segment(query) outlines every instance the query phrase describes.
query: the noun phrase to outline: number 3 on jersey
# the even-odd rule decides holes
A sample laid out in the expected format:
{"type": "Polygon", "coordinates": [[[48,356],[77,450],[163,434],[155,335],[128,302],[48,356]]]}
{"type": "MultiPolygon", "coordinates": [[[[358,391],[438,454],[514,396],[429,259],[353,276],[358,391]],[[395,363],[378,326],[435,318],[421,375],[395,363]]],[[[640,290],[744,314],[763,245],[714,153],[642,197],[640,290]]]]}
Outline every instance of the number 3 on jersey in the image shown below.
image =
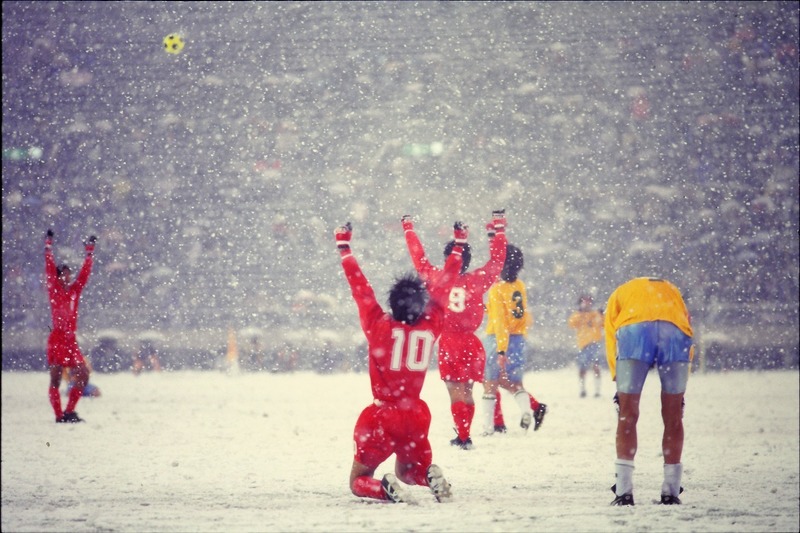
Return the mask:
{"type": "Polygon", "coordinates": [[[394,340],[390,368],[395,371],[401,370],[404,364],[408,370],[417,371],[427,370],[430,360],[433,345],[435,340],[432,332],[424,330],[416,330],[408,332],[408,338],[406,338],[406,331],[401,328],[396,328],[392,330],[392,336],[394,340]]]}

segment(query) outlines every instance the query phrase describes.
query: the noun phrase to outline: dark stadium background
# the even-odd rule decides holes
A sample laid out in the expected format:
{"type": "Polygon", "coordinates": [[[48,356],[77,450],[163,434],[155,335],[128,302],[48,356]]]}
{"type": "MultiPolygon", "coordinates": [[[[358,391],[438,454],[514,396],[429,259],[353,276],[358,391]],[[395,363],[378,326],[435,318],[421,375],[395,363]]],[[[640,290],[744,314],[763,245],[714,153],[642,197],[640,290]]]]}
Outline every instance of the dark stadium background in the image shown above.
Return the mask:
{"type": "Polygon", "coordinates": [[[264,355],[263,369],[306,368],[327,371],[358,367],[361,334],[332,238],[332,228],[350,219],[355,227],[354,248],[378,293],[383,296],[394,276],[411,269],[399,223],[400,215],[412,214],[431,258],[438,259],[456,218],[471,225],[475,266],[488,259],[483,228],[493,208],[507,208],[510,240],[526,252],[525,278],[535,320],[529,343],[530,368],[560,367],[573,361],[572,337],[564,322],[580,293],[591,291],[601,306],[615,286],[636,275],[662,275],[683,289],[693,314],[704,369],[798,367],[798,2],[312,2],[308,3],[236,2],[3,2],[2,369],[44,369],[49,312],[43,281],[43,235],[50,226],[56,231],[56,258],[78,265],[85,236],[98,235],[95,270],[81,301],[79,337],[84,353],[94,353],[103,342],[119,352],[117,364],[100,370],[124,370],[142,338],[157,342],[168,368],[217,368],[226,351],[227,329],[234,329],[243,355],[254,338],[264,355]],[[171,32],[181,32],[187,45],[178,56],[164,53],[161,40],[171,32]]]}

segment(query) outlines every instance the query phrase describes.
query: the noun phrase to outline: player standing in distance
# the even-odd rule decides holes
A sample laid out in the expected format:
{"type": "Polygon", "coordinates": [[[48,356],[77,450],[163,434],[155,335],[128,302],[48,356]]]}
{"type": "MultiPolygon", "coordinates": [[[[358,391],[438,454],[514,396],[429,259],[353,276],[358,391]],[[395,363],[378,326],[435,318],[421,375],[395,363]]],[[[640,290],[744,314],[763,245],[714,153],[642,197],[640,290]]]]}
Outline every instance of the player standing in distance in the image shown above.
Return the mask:
{"type": "Polygon", "coordinates": [[[520,425],[525,431],[534,421],[534,430],[538,430],[542,423],[547,410],[546,404],[539,403],[533,396],[526,391],[522,383],[525,359],[524,349],[527,331],[533,321],[528,306],[525,284],[517,277],[524,264],[524,257],[522,251],[512,244],[508,244],[503,268],[499,280],[489,290],[487,308],[488,321],[487,328],[487,351],[483,399],[484,411],[484,434],[492,434],[496,426],[504,427],[504,423],[495,416],[495,409],[498,398],[498,387],[502,387],[512,393],[522,413],[520,425]]]}
{"type": "Polygon", "coordinates": [[[600,397],[600,361],[604,338],[603,333],[604,321],[603,314],[598,310],[592,308],[594,298],[590,295],[584,294],[578,298],[578,309],[571,314],[567,321],[570,328],[575,329],[579,351],[577,359],[579,371],[580,397],[586,397],[586,390],[585,379],[590,365],[593,369],[595,386],[595,397],[600,397]]]}
{"type": "Polygon", "coordinates": [[[89,379],[90,370],[79,348],[76,337],[79,301],[92,269],[96,237],[91,235],[84,243],[86,255],[81,269],[74,283],[71,283],[71,271],[66,264],[56,265],[52,249],[54,233],[49,228],[45,241],[45,272],[52,318],[52,329],[47,342],[47,357],[50,374],[49,397],[57,423],[75,423],[84,421],[75,413],[75,408],[89,379]],[[69,394],[66,409],[62,411],[59,389],[64,368],[70,368],[74,382],[69,394]]]}
{"type": "Polygon", "coordinates": [[[447,297],[461,266],[461,253],[467,237],[467,229],[457,221],[454,228],[455,245],[441,277],[429,293],[421,279],[414,275],[405,275],[396,280],[389,293],[390,313],[385,312],[377,301],[373,290],[350,249],[352,227],[349,223],[336,229],[334,233],[344,272],[359,311],[360,323],[368,342],[368,360],[373,402],[361,412],[354,429],[354,456],[350,477],[350,489],[356,496],[396,502],[410,501],[401,484],[428,486],[439,502],[451,497],[450,487],[439,466],[432,464],[432,453],[428,436],[431,420],[430,410],[420,394],[428,369],[434,344],[443,330],[447,297]],[[380,481],[373,477],[376,468],[395,453],[395,474],[386,474],[380,481]]]}
{"type": "MultiPolygon", "coordinates": [[[[450,290],[444,329],[440,338],[438,348],[438,366],[441,379],[445,382],[451,402],[451,413],[455,426],[456,436],[450,443],[463,449],[471,449],[473,445],[470,433],[475,411],[473,388],[475,382],[482,383],[485,364],[485,349],[475,332],[482,323],[484,314],[483,297],[497,278],[504,264],[506,248],[505,226],[506,222],[504,210],[497,210],[493,212],[491,225],[498,235],[490,244],[490,258],[484,266],[467,273],[472,253],[468,244],[464,245],[461,270],[455,283],[450,290]]],[[[417,235],[410,215],[406,215],[401,219],[409,252],[414,267],[429,289],[437,283],[442,271],[431,264],[417,235]]],[[[444,248],[444,257],[446,261],[455,246],[455,241],[450,240],[444,248]]]]}
{"type": "Polygon", "coordinates": [[[684,398],[693,352],[692,330],[690,316],[679,290],[667,280],[641,277],[632,279],[618,287],[609,298],[605,313],[605,333],[606,355],[611,375],[617,386],[618,421],[616,440],[615,484],[612,488],[616,496],[611,505],[634,505],[632,476],[638,443],[637,437],[640,397],[649,369],[656,365],[661,382],[661,410],[664,427],[662,446],[664,462],[664,479],[661,490],[661,504],[680,504],[682,467],[681,460],[684,440],[683,417],[684,398]]]}

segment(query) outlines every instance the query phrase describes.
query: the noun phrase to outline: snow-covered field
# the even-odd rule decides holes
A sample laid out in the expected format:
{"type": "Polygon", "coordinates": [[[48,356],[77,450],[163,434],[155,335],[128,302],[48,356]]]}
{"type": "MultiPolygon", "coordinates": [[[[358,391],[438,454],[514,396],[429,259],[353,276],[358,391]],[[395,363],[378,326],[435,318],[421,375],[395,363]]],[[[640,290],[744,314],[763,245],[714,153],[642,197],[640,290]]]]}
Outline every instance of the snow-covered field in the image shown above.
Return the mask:
{"type": "MultiPolygon", "coordinates": [[[[540,431],[525,434],[518,428],[505,436],[475,437],[476,449],[464,451],[449,447],[452,431],[446,390],[436,374],[429,375],[423,394],[433,413],[431,437],[435,459],[453,485],[454,501],[438,505],[425,487],[410,488],[419,504],[392,504],[360,500],[347,489],[352,450],[351,432],[358,413],[371,400],[367,374],[237,374],[186,371],[143,375],[94,375],[103,397],[82,399],[77,412],[89,422],[77,425],[55,425],[47,397],[47,374],[2,372],[2,532],[113,531],[123,532],[204,531],[450,531],[454,532],[529,531],[795,531],[799,530],[799,376],[797,371],[743,372],[692,375],[687,395],[683,506],[657,506],[662,474],[657,376],[651,373],[645,388],[634,479],[636,507],[612,507],[615,414],[611,405],[612,385],[605,374],[603,397],[580,398],[575,368],[526,374],[525,383],[551,409],[540,431]]],[[[510,399],[503,405],[509,425],[517,419],[517,407],[510,399]]]]}

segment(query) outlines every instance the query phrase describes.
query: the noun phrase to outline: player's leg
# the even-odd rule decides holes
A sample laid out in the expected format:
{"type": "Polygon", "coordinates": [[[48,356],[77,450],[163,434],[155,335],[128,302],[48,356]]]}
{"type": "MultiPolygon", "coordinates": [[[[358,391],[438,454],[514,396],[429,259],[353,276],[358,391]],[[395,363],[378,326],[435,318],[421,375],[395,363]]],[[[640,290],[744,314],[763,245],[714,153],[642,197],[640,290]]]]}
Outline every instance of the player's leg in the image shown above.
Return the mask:
{"type": "Polygon", "coordinates": [[[664,479],[661,492],[661,504],[681,504],[679,497],[681,491],[682,465],[681,461],[684,442],[683,412],[684,408],[684,395],[686,390],[691,363],[692,339],[671,323],[659,322],[659,351],[657,360],[662,389],[661,398],[664,431],[662,439],[662,449],[664,460],[664,479]]]}
{"type": "Polygon", "coordinates": [[[650,365],[642,361],[631,359],[624,359],[617,362],[617,394],[619,410],[616,434],[616,449],[615,474],[616,482],[613,488],[617,497],[611,504],[618,505],[633,505],[633,480],[634,460],[638,446],[637,424],[639,419],[641,393],[650,365]]]}
{"type": "Polygon", "coordinates": [[[593,367],[595,387],[595,397],[601,397],[601,374],[599,362],[595,361],[593,367]]]}
{"type": "Polygon", "coordinates": [[[472,383],[458,382],[445,382],[451,399],[451,414],[454,422],[454,426],[459,442],[450,444],[458,444],[464,447],[468,442],[471,443],[470,435],[472,422],[475,410],[475,406],[472,391],[472,383]]]}
{"type": "Polygon", "coordinates": [[[55,422],[64,422],[64,412],[62,408],[59,390],[65,367],[69,366],[68,352],[68,348],[65,343],[64,334],[59,330],[53,330],[48,338],[47,345],[47,356],[50,375],[50,380],[48,393],[49,399],[55,415],[55,422]]]}
{"type": "Polygon", "coordinates": [[[394,442],[394,452],[396,456],[395,472],[398,478],[406,484],[427,486],[426,471],[432,460],[432,452],[428,437],[431,421],[430,411],[426,403],[420,399],[415,400],[409,400],[407,408],[397,412],[396,418],[391,426],[388,438],[394,442]]]}
{"type": "Polygon", "coordinates": [[[507,429],[504,421],[504,417],[502,409],[502,403],[500,389],[496,381],[495,383],[496,388],[494,397],[495,396],[493,416],[494,432],[506,433],[507,429]]]}
{"type": "Polygon", "coordinates": [[[56,422],[62,421],[63,417],[63,412],[61,404],[61,400],[59,390],[63,372],[63,367],[60,365],[54,364],[49,366],[50,376],[50,380],[48,392],[48,397],[54,412],[56,422]]]}
{"type": "Polygon", "coordinates": [[[497,360],[496,339],[495,335],[491,335],[486,338],[483,390],[482,401],[482,429],[483,435],[491,435],[497,430],[504,432],[505,426],[502,415],[502,409],[500,405],[499,392],[499,381],[501,370],[497,360]]]}
{"type": "Polygon", "coordinates": [[[354,455],[349,484],[352,493],[356,496],[391,501],[400,501],[401,490],[393,474],[385,476],[383,480],[375,479],[374,475],[376,468],[386,460],[392,453],[391,446],[385,436],[384,431],[378,431],[384,423],[380,407],[371,404],[361,412],[354,429],[354,455]],[[386,486],[383,481],[387,481],[386,486]]]}
{"type": "Polygon", "coordinates": [[[417,400],[412,409],[405,411],[402,416],[403,435],[394,435],[397,444],[395,448],[396,458],[396,475],[403,483],[427,486],[438,501],[444,501],[451,497],[450,484],[445,478],[441,468],[432,463],[432,453],[428,437],[431,419],[430,411],[426,403],[421,400],[417,400]]]}
{"type": "Polygon", "coordinates": [[[665,464],[673,464],[680,463],[681,459],[684,440],[684,430],[682,422],[682,407],[684,394],[667,394],[662,391],[661,396],[662,407],[661,412],[664,425],[664,431],[662,441],[662,447],[665,464]]]}
{"type": "Polygon", "coordinates": [[[589,357],[587,363],[587,370],[590,363],[593,370],[595,394],[595,397],[600,397],[601,383],[600,362],[602,345],[598,342],[589,345],[587,348],[589,351],[589,357]]]}
{"type": "Polygon", "coordinates": [[[520,426],[524,429],[530,427],[532,421],[538,417],[535,429],[540,426],[546,412],[546,405],[539,403],[524,387],[522,382],[525,365],[524,340],[523,335],[510,335],[505,370],[501,375],[500,381],[501,387],[505,388],[514,395],[514,399],[521,411],[520,426]]]}
{"type": "Polygon", "coordinates": [[[577,361],[579,377],[579,394],[581,398],[586,397],[586,392],[585,381],[588,365],[586,349],[585,348],[580,350],[577,357],[577,361]]]}
{"type": "Polygon", "coordinates": [[[77,339],[69,344],[68,356],[65,362],[67,366],[71,367],[72,375],[74,380],[73,385],[69,393],[67,404],[64,410],[64,418],[72,422],[78,422],[82,421],[75,412],[76,406],[83,394],[85,385],[88,383],[89,375],[89,371],[84,357],[78,348],[77,339]]]}

